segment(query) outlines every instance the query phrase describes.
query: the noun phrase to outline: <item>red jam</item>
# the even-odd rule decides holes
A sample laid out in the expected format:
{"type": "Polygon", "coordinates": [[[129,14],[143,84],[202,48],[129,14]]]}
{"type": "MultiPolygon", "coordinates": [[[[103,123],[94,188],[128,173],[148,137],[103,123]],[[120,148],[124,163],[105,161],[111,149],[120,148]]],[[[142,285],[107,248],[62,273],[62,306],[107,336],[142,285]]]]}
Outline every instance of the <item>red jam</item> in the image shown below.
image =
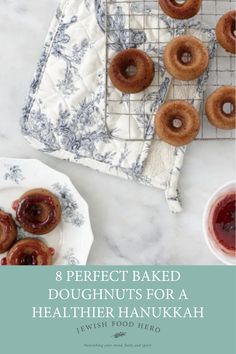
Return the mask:
{"type": "Polygon", "coordinates": [[[233,253],[236,255],[236,197],[236,193],[232,192],[224,196],[217,201],[216,205],[213,206],[212,211],[212,216],[210,219],[210,224],[211,222],[210,228],[213,234],[217,241],[222,247],[226,252],[233,253]]]}
{"type": "Polygon", "coordinates": [[[49,251],[53,257],[55,254],[55,249],[51,247],[50,246],[49,251]]]}
{"type": "Polygon", "coordinates": [[[16,211],[19,201],[17,200],[15,200],[12,204],[12,209],[16,211]]]}
{"type": "Polygon", "coordinates": [[[2,265],[7,265],[7,259],[5,256],[3,259],[2,257],[1,264],[2,265]]]}
{"type": "Polygon", "coordinates": [[[37,265],[37,256],[33,254],[23,254],[20,258],[19,261],[21,266],[22,265],[37,265]]]}

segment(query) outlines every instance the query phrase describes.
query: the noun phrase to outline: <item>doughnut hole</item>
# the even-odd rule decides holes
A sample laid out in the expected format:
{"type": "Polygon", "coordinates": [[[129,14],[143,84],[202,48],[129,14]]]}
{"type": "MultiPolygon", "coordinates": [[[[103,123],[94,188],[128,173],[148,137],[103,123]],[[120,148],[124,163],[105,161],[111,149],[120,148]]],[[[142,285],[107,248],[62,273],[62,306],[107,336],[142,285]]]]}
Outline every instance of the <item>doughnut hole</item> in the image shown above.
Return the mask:
{"type": "Polygon", "coordinates": [[[181,6],[185,4],[187,0],[172,0],[170,1],[174,4],[173,5],[177,6],[181,6]]]}
{"type": "Polygon", "coordinates": [[[134,77],[137,73],[137,64],[131,57],[130,59],[124,60],[121,66],[121,73],[126,79],[130,79],[134,77]]]}
{"type": "Polygon", "coordinates": [[[231,26],[230,31],[231,29],[231,33],[234,38],[236,38],[236,19],[232,19],[231,26]]]}
{"type": "Polygon", "coordinates": [[[33,253],[29,252],[30,253],[25,252],[21,254],[19,261],[20,265],[37,265],[37,255],[34,251],[33,253]]]}
{"type": "Polygon", "coordinates": [[[131,65],[127,67],[125,71],[126,76],[127,78],[135,76],[137,72],[137,69],[135,65],[131,65]]]}
{"type": "Polygon", "coordinates": [[[193,57],[191,49],[188,47],[182,47],[184,48],[180,48],[177,52],[177,56],[178,60],[182,65],[187,66],[191,64],[192,62],[193,57]]]}
{"type": "Polygon", "coordinates": [[[26,208],[25,213],[29,222],[37,223],[39,224],[47,220],[48,216],[49,212],[50,214],[50,209],[48,205],[46,204],[45,203],[42,208],[42,205],[39,203],[29,204],[28,208],[26,208]]]}
{"type": "Polygon", "coordinates": [[[168,123],[169,128],[173,131],[176,131],[177,132],[182,129],[184,124],[183,119],[181,116],[175,116],[177,115],[170,117],[168,123]]]}
{"type": "Polygon", "coordinates": [[[235,102],[228,100],[222,103],[221,112],[222,110],[222,112],[225,116],[230,118],[231,117],[235,115],[235,102]]]}

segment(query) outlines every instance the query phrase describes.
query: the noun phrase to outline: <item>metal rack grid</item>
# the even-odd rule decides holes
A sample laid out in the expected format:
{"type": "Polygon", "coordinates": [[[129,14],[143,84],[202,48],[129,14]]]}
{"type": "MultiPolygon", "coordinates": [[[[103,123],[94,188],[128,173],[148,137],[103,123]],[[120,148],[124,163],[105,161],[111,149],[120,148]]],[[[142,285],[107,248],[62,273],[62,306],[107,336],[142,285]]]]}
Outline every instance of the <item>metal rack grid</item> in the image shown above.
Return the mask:
{"type": "MultiPolygon", "coordinates": [[[[105,102],[106,120],[106,125],[108,133],[114,139],[130,141],[136,141],[151,140],[146,134],[145,119],[147,115],[154,115],[150,108],[151,106],[150,97],[142,101],[143,112],[138,113],[136,108],[140,100],[139,94],[131,95],[125,95],[120,93],[121,97],[117,96],[113,97],[114,88],[108,76],[108,69],[112,58],[119,49],[115,48],[116,44],[116,32],[120,30],[120,23],[111,25],[111,19],[115,19],[118,7],[122,8],[122,18],[124,22],[122,30],[123,32],[124,48],[136,46],[141,49],[146,50],[148,45],[152,44],[157,47],[166,45],[173,36],[165,41],[160,42],[160,17],[163,13],[160,8],[156,21],[157,26],[150,26],[150,19],[154,17],[150,12],[150,7],[154,9],[159,7],[157,0],[106,0],[106,61],[107,65],[106,72],[106,98],[105,102]],[[133,38],[130,30],[131,28],[141,32],[152,31],[157,40],[152,43],[143,42],[142,39],[137,36],[133,38]],[[139,135],[133,134],[133,128],[140,119],[145,121],[139,135]],[[114,107],[122,100],[126,106],[126,112],[115,111],[114,107]],[[120,119],[123,119],[122,125],[126,127],[118,135],[114,128],[120,119]],[[132,8],[140,9],[140,13],[135,13],[135,22],[132,8]]],[[[235,86],[236,79],[235,75],[236,61],[235,56],[229,54],[220,46],[218,46],[216,56],[212,60],[209,71],[209,76],[206,89],[203,97],[199,99],[201,122],[201,128],[196,140],[228,140],[235,139],[235,131],[230,131],[220,130],[214,127],[209,123],[204,110],[206,97],[220,86],[225,85],[230,85],[235,86]]],[[[200,11],[198,15],[194,17],[194,20],[198,20],[214,29],[220,17],[228,11],[236,8],[236,0],[204,0],[200,11]]],[[[158,61],[162,60],[162,56],[159,52],[151,56],[155,64],[156,72],[156,81],[150,86],[150,90],[158,90],[163,79],[158,72],[158,61]]],[[[177,98],[174,93],[178,91],[180,86],[185,85],[188,95],[185,99],[192,103],[193,97],[190,97],[191,87],[188,91],[189,82],[185,82],[174,80],[172,84],[173,95],[173,99],[177,98]]],[[[174,26],[177,21],[173,21],[174,26]]],[[[159,139],[157,136],[153,139],[159,139]]]]}

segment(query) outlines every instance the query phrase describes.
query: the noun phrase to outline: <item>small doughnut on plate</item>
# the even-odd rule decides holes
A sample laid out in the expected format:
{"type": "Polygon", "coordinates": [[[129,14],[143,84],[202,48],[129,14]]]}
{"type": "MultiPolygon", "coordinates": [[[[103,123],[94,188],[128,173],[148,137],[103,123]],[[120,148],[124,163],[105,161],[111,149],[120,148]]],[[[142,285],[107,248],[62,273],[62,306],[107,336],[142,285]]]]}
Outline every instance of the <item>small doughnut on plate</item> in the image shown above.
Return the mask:
{"type": "Polygon", "coordinates": [[[164,103],[160,108],[156,115],[155,120],[155,127],[156,133],[162,140],[171,145],[176,146],[182,146],[190,143],[197,135],[199,131],[200,127],[200,121],[199,114],[195,108],[191,104],[186,101],[180,100],[175,100],[164,103]]]}
{"type": "Polygon", "coordinates": [[[3,212],[5,211],[0,210],[0,253],[3,253],[7,251],[12,245],[16,240],[17,236],[17,228],[14,220],[10,214],[3,212]]]}
{"type": "Polygon", "coordinates": [[[17,200],[13,204],[16,211],[16,220],[24,230],[33,234],[38,235],[48,234],[50,232],[55,229],[61,220],[61,207],[59,199],[55,195],[49,191],[45,189],[33,189],[25,193],[17,200]]]}
{"type": "Polygon", "coordinates": [[[228,52],[233,53],[231,54],[236,54],[236,38],[235,34],[236,26],[236,10],[232,10],[223,15],[218,22],[216,28],[216,33],[217,39],[221,46],[228,52]]]}
{"type": "MultiPolygon", "coordinates": [[[[54,249],[54,254],[52,259],[53,265],[85,265],[93,240],[93,235],[90,222],[88,206],[68,177],[64,174],[51,168],[38,160],[32,159],[22,159],[0,158],[0,210],[4,210],[5,213],[10,213],[16,220],[16,212],[12,209],[20,206],[18,202],[14,203],[14,201],[19,201],[23,195],[27,202],[21,205],[20,217],[24,222],[33,219],[37,227],[40,226],[42,233],[42,220],[47,221],[54,221],[49,223],[51,229],[50,233],[39,235],[27,231],[21,226],[25,227],[25,223],[20,224],[17,220],[17,239],[20,240],[27,238],[36,239],[40,238],[50,249],[54,249]],[[43,196],[43,201],[45,201],[45,194],[42,189],[47,191],[46,195],[50,196],[54,210],[52,213],[53,218],[51,220],[51,204],[40,204],[43,202],[38,200],[35,207],[35,201],[32,203],[28,203],[29,192],[36,189],[40,191],[35,194],[43,196]]],[[[8,249],[4,253],[0,253],[0,261],[6,257],[8,249]]],[[[46,226],[46,232],[50,230],[46,226]]]]}
{"type": "Polygon", "coordinates": [[[169,16],[175,19],[188,19],[194,16],[199,12],[200,8],[201,8],[202,0],[185,0],[185,1],[181,3],[175,0],[159,0],[159,2],[160,6],[165,13],[169,16]]]}
{"type": "Polygon", "coordinates": [[[2,261],[2,265],[28,265],[32,266],[47,265],[52,265],[52,258],[54,250],[49,248],[43,241],[38,239],[32,238],[26,238],[19,241],[14,244],[7,254],[7,255],[2,261]]]}
{"type": "Polygon", "coordinates": [[[170,41],[166,47],[164,53],[164,63],[167,70],[173,77],[179,80],[187,81],[196,79],[202,75],[207,68],[209,63],[209,55],[207,47],[197,38],[193,36],[189,35],[182,35],[170,41]]]}
{"type": "Polygon", "coordinates": [[[153,80],[155,71],[154,70],[154,64],[151,58],[144,52],[138,49],[131,48],[123,51],[117,54],[112,60],[109,69],[109,75],[110,79],[115,87],[122,92],[130,94],[140,92],[144,90],[150,85],[153,80]]]}
{"type": "Polygon", "coordinates": [[[236,88],[232,86],[225,86],[219,88],[212,93],[207,99],[205,108],[208,119],[211,124],[220,129],[228,130],[236,128],[236,88]],[[231,109],[227,112],[225,108],[227,104],[231,109]]]}

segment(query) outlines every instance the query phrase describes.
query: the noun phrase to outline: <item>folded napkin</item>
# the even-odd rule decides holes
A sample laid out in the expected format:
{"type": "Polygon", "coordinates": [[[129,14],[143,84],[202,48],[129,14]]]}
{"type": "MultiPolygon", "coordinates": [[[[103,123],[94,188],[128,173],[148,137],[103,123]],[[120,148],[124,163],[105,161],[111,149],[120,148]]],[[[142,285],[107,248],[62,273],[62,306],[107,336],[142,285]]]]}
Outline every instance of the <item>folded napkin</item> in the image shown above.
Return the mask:
{"type": "Polygon", "coordinates": [[[188,99],[198,108],[201,101],[208,75],[208,71],[200,78],[185,85],[173,79],[165,70],[162,59],[164,44],[175,36],[188,33],[200,38],[208,45],[210,56],[215,56],[215,32],[195,20],[183,21],[175,21],[160,13],[156,2],[147,3],[144,10],[142,2],[131,2],[129,10],[131,16],[127,19],[125,5],[116,0],[106,17],[106,7],[104,0],[63,0],[52,22],[35,76],[32,83],[21,121],[22,134],[36,148],[53,156],[79,163],[104,172],[155,187],[164,190],[171,212],[181,212],[178,183],[186,147],[175,148],[154,138],[154,113],[166,99],[188,99]],[[108,55],[110,59],[117,52],[132,46],[143,49],[153,58],[157,71],[153,85],[143,92],[135,95],[125,95],[110,87],[106,94],[106,22],[108,27],[108,55]],[[146,18],[149,22],[146,30],[142,30],[143,10],[147,14],[146,18]],[[105,107],[106,99],[108,100],[107,117],[105,117],[105,107]],[[128,123],[127,114],[131,110],[128,123]],[[159,23],[158,29],[156,28],[157,18],[159,23]],[[131,107],[127,102],[132,100],[131,107]],[[156,36],[158,30],[158,43],[156,36]]]}

